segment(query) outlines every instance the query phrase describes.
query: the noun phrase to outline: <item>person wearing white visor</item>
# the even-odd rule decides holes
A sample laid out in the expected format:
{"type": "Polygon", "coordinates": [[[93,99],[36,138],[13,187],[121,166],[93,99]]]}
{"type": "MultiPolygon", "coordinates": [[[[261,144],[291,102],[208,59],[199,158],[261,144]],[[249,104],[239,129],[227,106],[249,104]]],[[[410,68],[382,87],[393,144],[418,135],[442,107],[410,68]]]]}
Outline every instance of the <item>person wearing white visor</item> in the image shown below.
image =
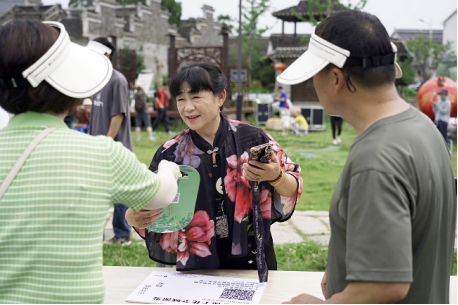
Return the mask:
{"type": "Polygon", "coordinates": [[[325,300],[306,294],[296,296],[286,303],[449,303],[450,274],[454,252],[456,217],[456,194],[453,171],[444,141],[430,119],[404,101],[398,94],[394,79],[403,75],[396,61],[396,51],[385,28],[376,16],[360,11],[349,10],[336,13],[320,22],[310,40],[308,50],[276,78],[279,83],[293,85],[312,78],[320,102],[329,115],[339,115],[355,129],[357,135],[352,144],[347,160],[332,196],[329,213],[331,229],[327,267],[321,285],[325,300]]]}
{"type": "MultiPolygon", "coordinates": [[[[124,146],[133,152],[133,145],[131,135],[131,122],[129,102],[129,85],[125,76],[117,70],[113,69],[112,75],[106,86],[94,94],[91,110],[89,134],[95,136],[103,135],[111,137],[117,142],[121,142],[124,146]]],[[[115,243],[127,246],[131,244],[130,234],[132,229],[126,222],[125,216],[128,206],[121,203],[115,203],[112,220],[114,236],[109,239],[104,239],[104,244],[111,244],[115,243]]],[[[116,51],[116,46],[105,37],[98,37],[88,43],[88,48],[108,57],[111,61],[116,51]]]]}
{"type": "MultiPolygon", "coordinates": [[[[169,205],[176,194],[179,168],[174,162],[160,162],[157,175],[150,171],[128,150],[108,137],[94,137],[67,128],[62,119],[80,104],[83,98],[89,97],[105,86],[112,74],[112,66],[108,58],[90,49],[72,43],[63,25],[57,22],[41,22],[37,20],[23,19],[13,21],[0,27],[0,107],[15,115],[0,133],[0,303],[103,303],[104,289],[102,270],[102,236],[107,210],[113,203],[123,202],[136,211],[142,209],[155,210],[169,205]]],[[[143,221],[153,223],[160,213],[143,221]]]]}

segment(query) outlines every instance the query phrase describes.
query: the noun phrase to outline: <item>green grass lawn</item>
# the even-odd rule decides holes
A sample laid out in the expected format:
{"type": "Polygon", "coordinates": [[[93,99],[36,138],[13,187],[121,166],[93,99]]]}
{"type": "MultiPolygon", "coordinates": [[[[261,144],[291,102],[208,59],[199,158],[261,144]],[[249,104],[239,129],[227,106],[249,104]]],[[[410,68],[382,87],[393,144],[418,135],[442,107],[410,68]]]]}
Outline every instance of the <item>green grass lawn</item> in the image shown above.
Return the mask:
{"type": "MultiPolygon", "coordinates": [[[[327,250],[320,245],[311,241],[298,244],[293,244],[275,245],[275,251],[277,258],[278,270],[287,271],[325,271],[327,262],[327,250]]],[[[147,250],[143,242],[136,240],[130,246],[112,245],[103,245],[104,266],[120,266],[143,267],[157,267],[157,263],[149,259],[147,250]]],[[[457,275],[457,263],[456,258],[457,254],[455,249],[455,258],[451,275],[457,275]]]]}
{"type": "MultiPolygon", "coordinates": [[[[326,267],[327,250],[320,245],[313,242],[307,242],[299,244],[294,244],[275,246],[275,252],[277,256],[278,270],[299,271],[324,271],[326,267]]],[[[104,265],[113,266],[157,267],[156,263],[148,258],[148,252],[143,242],[135,241],[130,246],[113,245],[104,245],[104,265]]]]}
{"type": "Polygon", "coordinates": [[[454,255],[454,259],[453,263],[452,270],[451,276],[452,275],[456,276],[457,274],[457,250],[455,250],[454,255]]]}
{"type": "MultiPolygon", "coordinates": [[[[301,175],[304,181],[303,193],[296,207],[297,210],[311,210],[326,211],[328,210],[333,191],[347,158],[351,144],[356,135],[354,130],[348,123],[344,122],[341,135],[342,143],[338,146],[332,146],[332,134],[328,115],[325,120],[326,128],[324,131],[311,132],[306,136],[299,136],[291,134],[287,136],[282,136],[280,131],[266,130],[282,147],[290,158],[295,162],[300,165],[302,170],[301,175]]],[[[157,140],[152,142],[148,140],[146,132],[142,131],[142,140],[138,141],[134,141],[134,150],[139,160],[149,165],[152,158],[155,152],[160,145],[172,137],[164,132],[161,125],[159,130],[155,135],[157,140]]],[[[456,174],[457,164],[457,150],[455,144],[452,162],[456,174]]],[[[183,130],[181,121],[174,126],[176,132],[183,130]]],[[[249,117],[248,121],[251,125],[255,125],[254,118],[249,117]]]]}
{"type": "MultiPolygon", "coordinates": [[[[291,134],[287,136],[282,136],[280,131],[267,130],[271,135],[283,148],[290,158],[301,166],[304,183],[304,187],[302,196],[296,207],[297,210],[328,210],[332,194],[336,183],[347,158],[351,144],[356,135],[354,130],[349,124],[344,122],[342,134],[342,143],[338,146],[331,146],[332,139],[329,116],[325,119],[326,131],[311,132],[306,136],[296,136],[291,134]]],[[[327,250],[320,245],[313,242],[304,242],[306,243],[275,246],[279,270],[293,270],[324,271],[326,264],[327,250]]],[[[131,245],[123,247],[118,245],[104,245],[104,265],[125,266],[156,266],[156,263],[149,259],[147,251],[143,244],[135,242],[131,245]]],[[[156,141],[149,141],[146,132],[142,130],[142,137],[141,141],[135,141],[135,136],[132,131],[132,137],[134,141],[134,151],[140,161],[149,166],[151,160],[158,147],[172,137],[163,130],[161,125],[155,134],[156,141]]],[[[170,129],[176,132],[181,131],[184,127],[179,119],[170,129]]],[[[455,144],[452,160],[453,167],[456,174],[457,162],[456,146],[455,144]]],[[[455,258],[452,274],[457,275],[456,259],[455,258]]],[[[248,117],[248,123],[255,126],[254,117],[248,117]]]]}

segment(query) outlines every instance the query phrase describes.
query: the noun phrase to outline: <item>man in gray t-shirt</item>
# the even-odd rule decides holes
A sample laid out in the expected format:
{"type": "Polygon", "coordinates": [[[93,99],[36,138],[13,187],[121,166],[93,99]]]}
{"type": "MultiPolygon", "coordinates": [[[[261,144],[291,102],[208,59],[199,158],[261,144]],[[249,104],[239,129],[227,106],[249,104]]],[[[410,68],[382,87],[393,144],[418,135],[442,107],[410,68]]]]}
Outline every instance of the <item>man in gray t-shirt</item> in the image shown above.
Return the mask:
{"type": "Polygon", "coordinates": [[[129,90],[127,81],[123,74],[113,68],[113,73],[111,78],[107,85],[100,91],[93,96],[93,100],[90,119],[90,135],[105,135],[111,137],[116,141],[122,142],[125,147],[133,151],[133,146],[131,136],[130,123],[131,125],[130,117],[129,102],[128,98],[129,94],[129,90]]]}
{"type": "MultiPolygon", "coordinates": [[[[111,78],[105,87],[93,96],[90,120],[90,135],[103,135],[111,137],[116,141],[122,142],[125,147],[133,151],[130,126],[131,123],[129,105],[129,90],[126,78],[118,71],[114,69],[111,78]]],[[[108,243],[117,243],[125,245],[130,244],[130,236],[131,228],[127,223],[125,219],[125,214],[128,207],[120,203],[114,205],[113,222],[114,238],[105,242],[108,243]]],[[[116,48],[105,37],[99,37],[90,42],[88,47],[104,54],[111,59],[116,48]]]]}
{"type": "MultiPolygon", "coordinates": [[[[403,74],[396,62],[396,48],[382,24],[375,16],[359,11],[348,10],[333,14],[318,25],[309,42],[308,51],[276,78],[281,83],[296,84],[312,77],[320,102],[328,114],[341,116],[356,130],[357,136],[352,145],[345,165],[332,197],[330,209],[331,238],[329,243],[327,268],[322,281],[322,289],[327,303],[448,303],[450,278],[454,249],[456,218],[456,194],[453,170],[445,144],[436,127],[424,114],[413,108],[398,96],[394,81],[403,74]]],[[[315,303],[324,301],[307,294],[302,294],[292,299],[290,303],[315,303]]]]}
{"type": "Polygon", "coordinates": [[[413,107],[403,112],[377,121],[356,137],[351,147],[348,158],[331,200],[330,213],[331,237],[329,247],[327,271],[327,298],[343,290],[351,281],[378,282],[400,282],[411,283],[409,291],[402,303],[448,303],[449,295],[449,283],[455,236],[456,198],[454,186],[454,176],[448,152],[439,133],[429,118],[413,107]]]}

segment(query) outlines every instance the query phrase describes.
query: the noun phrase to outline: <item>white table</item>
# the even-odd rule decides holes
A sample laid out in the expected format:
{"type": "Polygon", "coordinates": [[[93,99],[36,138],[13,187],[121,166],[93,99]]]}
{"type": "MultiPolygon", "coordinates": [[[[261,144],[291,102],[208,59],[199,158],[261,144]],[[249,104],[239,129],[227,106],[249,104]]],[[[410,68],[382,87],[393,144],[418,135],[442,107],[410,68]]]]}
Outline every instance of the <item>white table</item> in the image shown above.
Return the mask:
{"type": "MultiPolygon", "coordinates": [[[[289,271],[269,271],[269,279],[261,300],[261,304],[277,304],[288,300],[304,292],[323,299],[320,284],[322,278],[323,272],[289,271]]],[[[141,284],[144,279],[153,271],[170,272],[175,272],[174,268],[133,267],[124,267],[104,266],[103,271],[105,283],[105,304],[115,304],[126,303],[125,300],[130,293],[141,284]]],[[[205,275],[257,279],[257,271],[245,270],[202,270],[198,271],[187,272],[205,275]]],[[[457,303],[457,276],[451,276],[450,287],[450,303],[457,303]]]]}

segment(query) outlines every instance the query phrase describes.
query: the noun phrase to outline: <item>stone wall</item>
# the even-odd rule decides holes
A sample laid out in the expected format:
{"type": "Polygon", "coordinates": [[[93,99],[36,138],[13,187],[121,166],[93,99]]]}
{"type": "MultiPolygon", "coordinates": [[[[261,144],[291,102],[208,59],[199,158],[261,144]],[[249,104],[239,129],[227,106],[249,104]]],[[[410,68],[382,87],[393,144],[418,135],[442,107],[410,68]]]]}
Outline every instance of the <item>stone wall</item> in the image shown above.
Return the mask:
{"type": "Polygon", "coordinates": [[[42,4],[41,0],[0,0],[0,16],[8,11],[15,6],[42,6],[42,4]]]}
{"type": "Polygon", "coordinates": [[[203,5],[202,10],[203,14],[203,18],[191,18],[186,20],[182,20],[180,27],[179,33],[186,38],[191,45],[196,46],[223,46],[223,39],[220,33],[221,31],[221,24],[215,21],[213,16],[214,10],[211,6],[203,5]]]}
{"type": "Polygon", "coordinates": [[[0,24],[4,24],[18,18],[35,18],[63,22],[70,36],[72,41],[81,45],[85,45],[94,38],[101,36],[107,37],[115,45],[118,50],[125,49],[134,50],[144,58],[145,68],[155,74],[155,83],[161,86],[163,77],[168,75],[169,69],[168,55],[171,41],[170,35],[174,36],[177,47],[186,46],[222,46],[221,24],[213,20],[214,9],[207,5],[202,6],[203,18],[193,18],[182,21],[182,26],[178,29],[168,23],[169,13],[161,8],[161,0],[146,0],[144,5],[140,0],[137,4],[127,5],[118,5],[115,0],[94,0],[92,7],[69,8],[65,11],[60,5],[42,6],[40,0],[10,0],[15,1],[15,5],[2,14],[0,12],[0,24]]]}
{"type": "Polygon", "coordinates": [[[69,25],[68,30],[72,40],[83,45],[96,37],[103,36],[108,37],[115,45],[117,49],[126,49],[135,50],[139,55],[143,56],[146,69],[153,71],[158,80],[162,81],[162,76],[168,74],[167,65],[167,51],[169,43],[169,39],[167,35],[170,27],[168,23],[169,13],[161,9],[160,0],[147,0],[144,6],[140,1],[135,5],[130,5],[120,6],[113,0],[96,0],[93,7],[85,8],[69,8],[70,17],[61,21],[66,25],[69,25]],[[73,23],[81,22],[82,31],[78,31],[78,26],[73,23]]]}
{"type": "Polygon", "coordinates": [[[60,21],[67,16],[59,3],[55,5],[24,5],[22,6],[16,5],[12,7],[8,10],[0,14],[0,25],[3,25],[17,19],[36,19],[54,21],[60,21]]]}

